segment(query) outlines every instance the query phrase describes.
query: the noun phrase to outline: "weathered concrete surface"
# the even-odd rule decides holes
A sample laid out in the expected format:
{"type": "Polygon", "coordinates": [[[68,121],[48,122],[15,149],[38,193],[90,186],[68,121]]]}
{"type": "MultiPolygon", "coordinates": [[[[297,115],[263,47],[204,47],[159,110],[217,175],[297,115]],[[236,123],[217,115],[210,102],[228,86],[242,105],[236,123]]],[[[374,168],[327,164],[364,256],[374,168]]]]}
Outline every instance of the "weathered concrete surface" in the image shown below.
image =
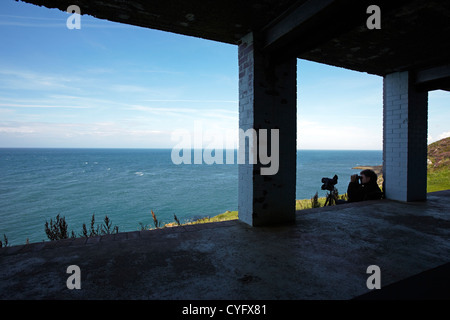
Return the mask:
{"type": "Polygon", "coordinates": [[[381,283],[382,287],[450,261],[450,191],[428,194],[428,202],[404,203],[385,200],[297,212],[296,225],[268,228],[252,228],[239,221],[234,221],[163,230],[123,233],[111,236],[40,243],[0,249],[0,299],[349,299],[368,292],[366,268],[374,263],[381,268],[381,283]],[[67,267],[74,264],[81,268],[81,290],[70,290],[66,288],[67,267]]]}

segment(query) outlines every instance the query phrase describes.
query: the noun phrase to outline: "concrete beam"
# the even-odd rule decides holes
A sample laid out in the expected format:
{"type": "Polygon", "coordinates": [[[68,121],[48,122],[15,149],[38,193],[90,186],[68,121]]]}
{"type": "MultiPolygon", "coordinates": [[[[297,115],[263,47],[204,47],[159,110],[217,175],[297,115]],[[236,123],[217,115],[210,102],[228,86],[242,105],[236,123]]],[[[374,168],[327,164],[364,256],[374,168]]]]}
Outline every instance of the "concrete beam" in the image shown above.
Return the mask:
{"type": "Polygon", "coordinates": [[[383,17],[394,11],[394,12],[407,2],[407,0],[398,0],[394,1],[384,0],[380,0],[375,3],[371,0],[308,0],[297,7],[291,8],[281,16],[275,19],[262,29],[264,36],[264,48],[269,51],[277,53],[282,58],[297,57],[301,57],[307,52],[313,51],[320,56],[322,52],[316,50],[323,45],[346,34],[352,30],[358,30],[363,36],[358,39],[361,44],[366,38],[371,39],[378,31],[369,30],[366,25],[369,14],[367,14],[367,8],[371,5],[375,4],[379,6],[383,17]]]}
{"type": "MultiPolygon", "coordinates": [[[[368,0],[353,1],[347,0],[308,0],[297,8],[289,10],[285,15],[277,18],[266,26],[263,30],[264,40],[264,48],[269,51],[277,54],[281,59],[300,56],[307,51],[312,50],[329,41],[355,28],[361,27],[365,27],[367,16],[366,11],[368,6],[373,3],[368,0]]],[[[386,6],[385,11],[391,10],[386,6]]]]}
{"type": "Polygon", "coordinates": [[[281,16],[277,18],[264,28],[265,30],[265,48],[272,46],[282,38],[288,35],[307,21],[318,14],[332,3],[336,2],[336,0],[318,0],[314,1],[310,0],[295,8],[288,11],[281,16]]]}
{"type": "Polygon", "coordinates": [[[430,68],[421,70],[416,73],[415,84],[419,90],[426,90],[426,91],[442,89],[447,91],[450,86],[450,64],[446,65],[430,68]]]}

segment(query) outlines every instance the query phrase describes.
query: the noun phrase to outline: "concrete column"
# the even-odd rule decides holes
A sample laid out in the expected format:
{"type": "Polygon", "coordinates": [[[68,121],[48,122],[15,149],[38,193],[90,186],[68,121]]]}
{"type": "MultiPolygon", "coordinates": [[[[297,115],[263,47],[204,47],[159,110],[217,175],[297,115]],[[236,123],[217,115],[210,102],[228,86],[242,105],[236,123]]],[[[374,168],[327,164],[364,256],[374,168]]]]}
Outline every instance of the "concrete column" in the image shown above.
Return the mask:
{"type": "Polygon", "coordinates": [[[427,136],[428,92],[419,92],[415,90],[411,72],[406,71],[389,74],[384,77],[383,94],[383,170],[385,194],[388,199],[404,201],[417,201],[426,200],[427,184],[427,136]]]}
{"type": "Polygon", "coordinates": [[[296,67],[297,59],[293,58],[282,62],[264,52],[260,46],[260,41],[251,33],[242,38],[238,49],[239,55],[239,125],[242,132],[249,133],[253,128],[257,134],[258,145],[254,145],[257,164],[248,161],[250,153],[250,140],[246,139],[239,142],[239,150],[245,150],[246,160],[245,164],[239,164],[238,208],[240,220],[252,226],[266,226],[283,223],[291,223],[295,221],[296,165],[296,67]],[[266,153],[272,157],[270,165],[265,161],[260,161],[265,152],[260,148],[261,143],[270,142],[266,153]],[[262,174],[262,169],[272,166],[271,171],[277,168],[274,159],[277,155],[279,160],[278,169],[275,174],[262,174]],[[278,129],[278,156],[272,139],[275,132],[271,129],[278,129]],[[267,139],[264,139],[261,129],[267,129],[267,139]]]}

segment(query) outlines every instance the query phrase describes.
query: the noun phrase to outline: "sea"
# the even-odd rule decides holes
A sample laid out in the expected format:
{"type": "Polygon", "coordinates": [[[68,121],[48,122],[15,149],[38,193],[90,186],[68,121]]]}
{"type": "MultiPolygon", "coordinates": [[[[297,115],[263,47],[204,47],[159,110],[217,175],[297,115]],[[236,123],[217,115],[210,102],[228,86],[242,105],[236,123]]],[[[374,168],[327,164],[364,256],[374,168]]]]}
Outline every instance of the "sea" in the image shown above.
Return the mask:
{"type": "MultiPolygon", "coordinates": [[[[96,224],[101,224],[106,215],[120,231],[139,231],[143,226],[154,227],[151,209],[162,224],[174,221],[174,214],[180,221],[185,222],[203,217],[211,217],[229,211],[238,210],[238,162],[219,164],[174,164],[171,157],[172,149],[64,149],[2,148],[0,152],[0,241],[5,234],[10,245],[17,245],[48,240],[45,231],[45,222],[55,218],[58,214],[66,220],[69,232],[73,230],[79,236],[84,222],[88,227],[94,214],[96,224]]],[[[353,168],[359,166],[373,166],[382,164],[382,151],[328,150],[297,150],[296,199],[310,199],[317,191],[321,197],[327,193],[321,190],[321,178],[338,175],[337,188],[340,194],[345,193],[351,175],[361,171],[353,168]]]]}

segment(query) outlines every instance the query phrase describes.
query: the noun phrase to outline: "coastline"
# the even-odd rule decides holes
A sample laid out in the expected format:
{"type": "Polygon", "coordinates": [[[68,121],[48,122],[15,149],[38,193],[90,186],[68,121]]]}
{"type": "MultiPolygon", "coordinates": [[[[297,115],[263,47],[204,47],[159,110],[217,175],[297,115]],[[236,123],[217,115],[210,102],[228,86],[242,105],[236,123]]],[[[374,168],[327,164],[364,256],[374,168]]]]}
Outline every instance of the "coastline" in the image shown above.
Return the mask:
{"type": "Polygon", "coordinates": [[[372,170],[378,175],[382,174],[383,168],[382,164],[377,166],[359,166],[351,168],[353,169],[357,169],[364,170],[368,169],[372,170]]]}

